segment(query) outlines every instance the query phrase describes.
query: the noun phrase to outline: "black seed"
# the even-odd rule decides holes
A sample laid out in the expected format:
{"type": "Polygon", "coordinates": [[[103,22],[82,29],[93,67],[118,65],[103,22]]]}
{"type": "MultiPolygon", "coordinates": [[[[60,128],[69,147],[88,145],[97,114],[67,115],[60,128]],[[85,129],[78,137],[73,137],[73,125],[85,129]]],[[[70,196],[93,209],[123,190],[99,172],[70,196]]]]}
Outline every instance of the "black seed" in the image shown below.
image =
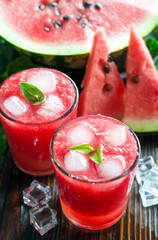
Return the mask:
{"type": "Polygon", "coordinates": [[[134,74],[131,78],[133,82],[138,83],[140,81],[138,79],[134,74]]]}
{"type": "Polygon", "coordinates": [[[45,6],[44,4],[39,4],[36,10],[42,10],[46,7],[45,6]]]}
{"type": "Polygon", "coordinates": [[[85,8],[91,6],[92,4],[92,2],[90,1],[85,1],[83,4],[83,5],[85,8]]]}
{"type": "Polygon", "coordinates": [[[51,3],[47,6],[51,9],[52,9],[58,6],[58,3],[56,2],[52,2],[54,3],[51,3]]]}
{"type": "Polygon", "coordinates": [[[110,92],[112,90],[112,86],[109,84],[105,84],[102,89],[103,93],[108,92],[110,92]]]}
{"type": "Polygon", "coordinates": [[[55,28],[59,28],[57,29],[61,28],[62,25],[60,21],[55,21],[53,24],[55,28]]]}
{"type": "Polygon", "coordinates": [[[80,21],[81,20],[83,16],[81,15],[77,17],[77,21],[80,21]]]}
{"type": "Polygon", "coordinates": [[[108,56],[107,62],[108,60],[108,62],[112,62],[113,60],[111,56],[109,54],[108,56]]]}
{"type": "Polygon", "coordinates": [[[82,28],[87,26],[87,22],[83,22],[81,25],[82,28]]]}
{"type": "Polygon", "coordinates": [[[108,74],[110,70],[108,66],[106,66],[108,65],[104,66],[104,70],[106,74],[108,74]]]}
{"type": "Polygon", "coordinates": [[[65,15],[64,17],[63,15],[63,20],[69,20],[71,17],[72,19],[72,15],[65,15]]]}
{"type": "Polygon", "coordinates": [[[96,2],[94,6],[96,9],[101,9],[102,7],[102,5],[100,3],[96,2]]]}

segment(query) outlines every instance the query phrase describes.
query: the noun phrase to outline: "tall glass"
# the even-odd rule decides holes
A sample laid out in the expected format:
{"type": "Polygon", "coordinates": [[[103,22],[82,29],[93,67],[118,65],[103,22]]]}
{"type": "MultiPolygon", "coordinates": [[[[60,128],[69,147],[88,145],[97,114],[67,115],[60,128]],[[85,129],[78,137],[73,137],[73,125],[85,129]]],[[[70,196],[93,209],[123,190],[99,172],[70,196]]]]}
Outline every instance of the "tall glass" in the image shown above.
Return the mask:
{"type": "MultiPolygon", "coordinates": [[[[87,116],[76,118],[61,126],[56,132],[52,138],[50,148],[51,156],[54,166],[55,175],[62,209],[65,215],[71,222],[80,227],[88,229],[101,229],[109,227],[118,222],[125,212],[135,173],[140,154],[140,146],[139,141],[134,132],[125,125],[114,119],[99,115],[94,116],[87,116]],[[100,121],[99,126],[113,122],[115,131],[117,131],[117,125],[125,127],[125,128],[133,143],[129,145],[131,149],[128,149],[128,142],[118,146],[119,142],[113,138],[116,144],[108,148],[104,152],[104,146],[106,149],[106,143],[104,144],[102,153],[105,163],[101,166],[87,159],[87,155],[80,153],[81,155],[74,159],[70,156],[74,155],[68,148],[77,143],[72,144],[70,138],[73,136],[65,138],[67,130],[69,133],[74,126],[80,126],[79,128],[80,133],[76,133],[80,139],[81,134],[82,135],[80,144],[86,143],[90,143],[94,144],[97,143],[97,138],[104,135],[104,140],[106,141],[108,134],[106,136],[106,129],[104,133],[102,126],[100,132],[99,128],[95,139],[95,136],[91,136],[91,141],[87,142],[87,135],[81,132],[83,129],[83,122],[88,124],[85,128],[85,132],[89,128],[89,124],[91,121],[91,127],[92,131],[95,129],[98,121],[100,121]],[[128,163],[124,162],[124,157],[119,156],[119,158],[122,162],[123,169],[119,175],[120,169],[116,162],[117,157],[112,153],[119,151],[124,148],[127,150],[127,155],[125,152],[125,158],[128,163]],[[105,165],[112,172],[113,176],[107,178],[101,170],[101,175],[96,174],[96,169],[102,169],[102,166],[106,173],[105,165]],[[108,150],[108,164],[107,164],[105,155],[108,150]],[[88,161],[87,165],[89,169],[85,171],[86,161],[88,161]],[[81,160],[80,165],[76,162],[81,160]],[[86,138],[86,142],[84,141],[83,136],[86,138]],[[115,163],[111,162],[114,158],[115,163]],[[109,160],[109,154],[112,159],[109,160]],[[80,168],[77,170],[76,165],[80,168]],[[116,172],[116,168],[118,172],[118,176],[116,172]],[[68,159],[68,154],[71,159],[68,159]]],[[[123,137],[121,137],[121,141],[124,142],[123,137]]]]}
{"type": "MultiPolygon", "coordinates": [[[[18,168],[27,173],[33,175],[46,175],[50,174],[54,172],[53,167],[50,156],[49,149],[50,141],[55,131],[64,123],[73,118],[77,116],[78,94],[78,90],[74,82],[67,76],[60,71],[50,69],[39,68],[35,69],[31,69],[20,72],[13,75],[4,81],[1,87],[0,92],[1,97],[0,100],[0,119],[2,123],[8,142],[12,155],[14,161],[18,168]],[[33,79],[33,82],[36,82],[36,77],[38,81],[45,81],[44,77],[46,73],[47,82],[53,86],[49,78],[49,74],[52,79],[56,78],[56,85],[63,95],[65,91],[69,91],[68,92],[67,96],[64,96],[64,101],[62,107],[64,108],[67,103],[68,96],[72,95],[72,100],[66,110],[67,111],[63,110],[61,116],[60,114],[51,116],[51,109],[46,109],[49,115],[45,117],[45,113],[41,111],[45,111],[45,102],[37,106],[34,106],[25,99],[22,95],[19,85],[20,81],[25,81],[29,82],[29,78],[33,79]],[[15,116],[8,112],[3,104],[6,98],[10,98],[10,96],[17,96],[23,104],[28,106],[29,110],[21,116],[15,116]],[[40,114],[35,113],[37,108],[40,114]],[[65,90],[68,84],[68,90],[65,90]],[[30,117],[26,116],[31,113],[30,117]],[[62,88],[60,90],[60,83],[62,88]],[[33,77],[31,76],[33,71],[33,77]],[[34,112],[37,116],[34,116],[34,112]]],[[[51,93],[51,89],[47,89],[43,85],[44,90],[48,96],[46,97],[49,98],[49,94],[57,94],[55,89],[53,93],[51,93]]],[[[60,99],[60,95],[58,92],[58,96],[60,99]]]]}

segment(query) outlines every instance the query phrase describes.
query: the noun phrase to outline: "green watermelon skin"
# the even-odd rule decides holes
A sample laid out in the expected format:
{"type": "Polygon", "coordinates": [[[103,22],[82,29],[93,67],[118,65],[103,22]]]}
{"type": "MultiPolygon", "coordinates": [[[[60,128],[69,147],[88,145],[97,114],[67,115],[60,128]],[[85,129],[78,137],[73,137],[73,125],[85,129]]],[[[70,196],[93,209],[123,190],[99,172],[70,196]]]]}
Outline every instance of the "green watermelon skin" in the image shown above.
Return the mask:
{"type": "MultiPolygon", "coordinates": [[[[39,62],[52,66],[60,66],[74,68],[80,68],[86,66],[88,55],[92,45],[93,36],[98,27],[104,27],[107,36],[109,40],[109,49],[111,53],[118,51],[128,46],[129,32],[129,27],[132,21],[137,25],[142,36],[146,35],[155,27],[158,22],[158,15],[145,9],[141,9],[141,6],[129,5],[131,1],[119,2],[116,0],[99,0],[98,2],[102,4],[102,9],[97,9],[95,6],[96,1],[91,0],[93,6],[87,7],[83,7],[83,2],[85,1],[79,0],[75,1],[71,0],[67,0],[57,1],[59,6],[60,16],[57,16],[54,9],[48,9],[49,1],[31,0],[26,1],[16,0],[6,1],[8,0],[0,0],[0,35],[7,41],[14,45],[19,52],[27,54],[39,62]],[[51,31],[43,31],[43,25],[50,23],[46,20],[50,17],[51,22],[51,31]],[[61,21],[64,27],[62,29],[53,27],[54,20],[61,21]],[[72,18],[68,20],[63,21],[63,17],[68,14],[72,14],[72,18]],[[40,11],[36,10],[37,6],[42,3],[45,7],[40,11]],[[82,17],[82,20],[77,22],[77,19],[81,13],[82,17]],[[87,26],[83,25],[88,22],[87,26]]],[[[158,0],[153,0],[151,1],[155,2],[158,0]]],[[[144,0],[145,3],[148,0],[144,0]]],[[[143,6],[147,6],[144,3],[143,6]]]]}
{"type": "Polygon", "coordinates": [[[86,71],[84,78],[80,87],[84,87],[80,95],[79,100],[79,107],[78,116],[86,115],[90,115],[99,114],[110,116],[119,119],[122,117],[124,106],[124,99],[125,87],[122,79],[120,75],[114,62],[111,62],[111,59],[109,57],[109,50],[107,44],[107,40],[105,34],[104,28],[100,28],[96,33],[94,37],[93,44],[88,60],[86,71]]]}
{"type": "Polygon", "coordinates": [[[125,107],[123,116],[122,121],[126,124],[136,132],[154,132],[158,131],[158,74],[154,65],[153,61],[144,41],[138,32],[135,26],[133,24],[131,28],[130,40],[127,54],[126,65],[127,79],[126,84],[125,107]],[[134,79],[135,81],[131,80],[134,79]]]}

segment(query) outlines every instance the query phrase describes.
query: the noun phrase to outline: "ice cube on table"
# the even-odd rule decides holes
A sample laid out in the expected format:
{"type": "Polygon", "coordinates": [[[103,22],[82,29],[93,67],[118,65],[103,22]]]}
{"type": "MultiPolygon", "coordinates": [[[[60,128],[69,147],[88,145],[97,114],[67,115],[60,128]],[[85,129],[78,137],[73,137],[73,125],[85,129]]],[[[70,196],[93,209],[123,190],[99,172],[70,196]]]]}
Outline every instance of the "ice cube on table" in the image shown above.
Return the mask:
{"type": "Polygon", "coordinates": [[[112,146],[120,146],[124,144],[126,140],[126,127],[124,126],[120,126],[118,125],[116,129],[115,127],[107,130],[107,135],[109,138],[109,140],[112,146]]]}
{"type": "Polygon", "coordinates": [[[148,192],[153,195],[157,197],[158,197],[158,167],[156,166],[151,170],[150,171],[146,176],[145,176],[143,184],[141,187],[141,188],[144,192],[148,192]]]}
{"type": "Polygon", "coordinates": [[[144,182],[145,177],[150,171],[150,170],[156,167],[156,165],[154,161],[152,156],[148,156],[146,157],[140,158],[138,164],[137,170],[136,173],[136,177],[137,181],[141,186],[144,182]]]}
{"type": "Polygon", "coordinates": [[[29,83],[37,87],[44,93],[49,92],[53,92],[55,89],[56,85],[56,81],[55,74],[52,72],[51,71],[39,70],[38,72],[36,71],[31,74],[27,81],[29,83]]]}
{"type": "Polygon", "coordinates": [[[34,208],[33,208],[29,211],[30,215],[30,224],[32,224],[38,232],[42,235],[43,235],[51,229],[55,227],[57,224],[57,212],[49,207],[48,204],[41,204],[34,208]]]}
{"type": "Polygon", "coordinates": [[[152,206],[158,204],[158,197],[155,196],[148,192],[142,190],[144,189],[140,188],[139,193],[141,197],[142,203],[143,206],[146,207],[152,206]]]}
{"type": "Polygon", "coordinates": [[[91,141],[94,137],[94,132],[93,134],[92,130],[89,125],[85,123],[81,123],[80,126],[77,125],[73,127],[67,132],[67,136],[70,140],[73,146],[76,145],[84,144],[86,143],[90,143],[91,141]]]}
{"type": "Polygon", "coordinates": [[[39,182],[39,181],[34,180],[29,187],[23,190],[23,200],[25,204],[31,207],[34,207],[44,202],[44,203],[48,202],[51,198],[51,191],[50,187],[44,184],[39,182]]]}
{"type": "Polygon", "coordinates": [[[56,115],[61,113],[64,109],[64,106],[61,100],[58,96],[54,95],[49,95],[47,99],[45,99],[45,100],[41,105],[39,109],[37,110],[37,114],[43,115],[46,116],[56,116],[56,115]]]}
{"type": "Polygon", "coordinates": [[[97,165],[97,169],[98,173],[99,176],[106,179],[106,180],[114,178],[119,176],[124,172],[125,166],[125,158],[123,156],[119,155],[107,155],[109,156],[105,156],[102,160],[103,160],[103,165],[97,165]]]}
{"type": "Polygon", "coordinates": [[[71,171],[83,171],[87,169],[88,167],[88,160],[86,156],[79,152],[70,150],[70,151],[65,154],[64,158],[64,162],[66,169],[66,170],[71,171]]]}
{"type": "Polygon", "coordinates": [[[20,116],[26,112],[27,110],[28,112],[28,105],[24,104],[24,103],[19,97],[15,96],[10,96],[9,98],[5,99],[5,102],[4,100],[3,104],[7,111],[11,113],[12,115],[16,116],[20,116]]]}

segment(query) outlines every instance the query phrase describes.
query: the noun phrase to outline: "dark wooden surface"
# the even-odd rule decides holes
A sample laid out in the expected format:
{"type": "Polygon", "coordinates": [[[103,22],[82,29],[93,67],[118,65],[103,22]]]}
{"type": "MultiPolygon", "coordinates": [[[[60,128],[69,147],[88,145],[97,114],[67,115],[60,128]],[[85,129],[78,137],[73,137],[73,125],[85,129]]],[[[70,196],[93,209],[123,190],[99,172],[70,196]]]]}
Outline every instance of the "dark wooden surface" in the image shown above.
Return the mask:
{"type": "MultiPolygon", "coordinates": [[[[9,149],[5,155],[0,158],[0,240],[14,240],[23,239],[29,240],[40,239],[49,240],[47,239],[58,240],[134,240],[158,240],[158,205],[146,208],[142,207],[140,197],[138,192],[139,186],[135,180],[133,184],[126,212],[121,220],[111,228],[99,231],[93,231],[83,230],[70,223],[63,215],[59,201],[57,187],[55,181],[54,176],[42,177],[39,178],[30,176],[18,170],[14,164],[9,149]],[[52,190],[52,199],[50,203],[51,207],[57,210],[58,225],[47,233],[42,236],[29,224],[29,208],[23,204],[22,197],[22,190],[30,185],[30,184],[34,178],[50,186],[52,190]]],[[[139,136],[142,149],[142,156],[151,155],[154,157],[156,163],[158,164],[158,135],[152,136],[139,136]]]]}

